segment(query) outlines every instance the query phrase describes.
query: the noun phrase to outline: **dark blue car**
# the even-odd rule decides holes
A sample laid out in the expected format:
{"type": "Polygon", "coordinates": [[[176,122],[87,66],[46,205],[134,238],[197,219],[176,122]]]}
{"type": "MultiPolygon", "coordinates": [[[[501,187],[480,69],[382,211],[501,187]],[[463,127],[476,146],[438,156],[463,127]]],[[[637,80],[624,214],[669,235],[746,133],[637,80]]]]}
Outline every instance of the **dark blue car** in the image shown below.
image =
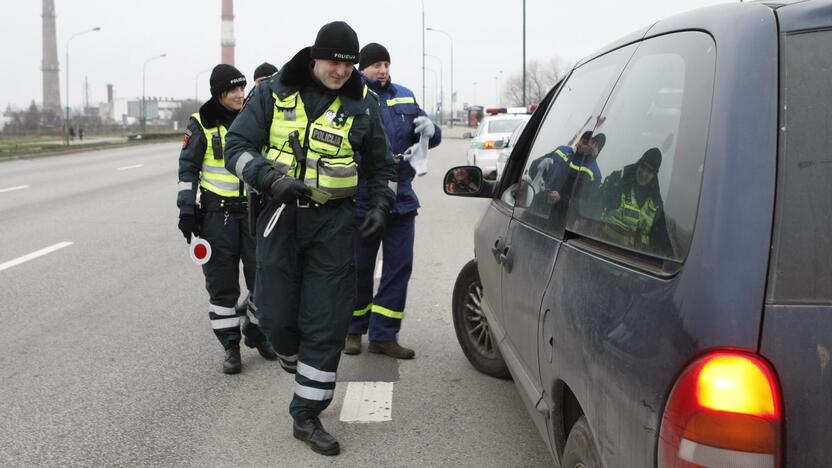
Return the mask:
{"type": "Polygon", "coordinates": [[[556,463],[566,467],[832,467],[832,103],[832,1],[729,3],[672,17],[629,36],[581,62],[548,94],[522,133],[500,181],[484,181],[479,168],[464,166],[450,170],[443,185],[447,194],[493,198],[475,230],[475,258],[460,271],[454,291],[453,317],[461,347],[474,367],[490,375],[513,379],[556,463]]]}

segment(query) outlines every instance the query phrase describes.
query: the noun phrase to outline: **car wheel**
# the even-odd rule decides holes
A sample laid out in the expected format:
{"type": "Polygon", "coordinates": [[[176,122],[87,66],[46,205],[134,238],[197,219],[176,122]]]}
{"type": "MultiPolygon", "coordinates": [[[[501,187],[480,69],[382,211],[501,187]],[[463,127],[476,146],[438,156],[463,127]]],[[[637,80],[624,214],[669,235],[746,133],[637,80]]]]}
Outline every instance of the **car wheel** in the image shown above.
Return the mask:
{"type": "Polygon", "coordinates": [[[603,468],[595,441],[588,424],[585,416],[581,416],[571,429],[564,450],[562,468],[603,468]]]}
{"type": "Polygon", "coordinates": [[[511,378],[509,371],[491,334],[489,325],[481,306],[483,291],[477,268],[476,262],[472,260],[463,267],[458,276],[454,287],[452,305],[452,313],[455,332],[460,345],[465,355],[474,368],[485,374],[502,379],[507,379],[511,378]]]}

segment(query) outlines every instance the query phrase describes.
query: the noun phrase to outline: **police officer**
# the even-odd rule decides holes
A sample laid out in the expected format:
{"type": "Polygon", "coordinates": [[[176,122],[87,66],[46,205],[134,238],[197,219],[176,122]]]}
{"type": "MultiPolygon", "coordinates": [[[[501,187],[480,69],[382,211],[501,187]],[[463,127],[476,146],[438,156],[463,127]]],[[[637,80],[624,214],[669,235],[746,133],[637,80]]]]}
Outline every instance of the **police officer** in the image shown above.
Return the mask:
{"type": "Polygon", "coordinates": [[[278,357],[258,327],[251,299],[255,273],[254,239],[246,230],[246,210],[244,183],[225,169],[223,157],[226,132],[242,107],[246,79],[234,66],[221,64],[214,67],[210,77],[211,98],[189,119],[179,159],[179,178],[177,202],[180,212],[178,226],[189,244],[193,235],[197,235],[208,241],[212,249],[211,260],[202,267],[209,296],[209,316],[213,330],[225,350],[223,373],[234,374],[241,372],[240,341],[241,312],[235,306],[240,295],[239,276],[239,264],[242,260],[245,281],[249,291],[242,312],[242,331],[247,346],[256,348],[263,358],[274,360],[278,357]],[[197,207],[197,186],[200,193],[200,201],[197,207]]]}
{"type": "Polygon", "coordinates": [[[605,222],[603,231],[609,237],[624,246],[641,250],[648,250],[668,254],[671,248],[663,211],[663,203],[657,179],[657,175],[662,161],[662,152],[657,148],[649,148],[636,163],[628,165],[607,177],[601,187],[601,191],[605,208],[601,217],[605,222]]]}
{"type": "Polygon", "coordinates": [[[229,131],[227,168],[265,196],[266,201],[257,221],[257,264],[255,302],[261,326],[277,351],[280,364],[286,371],[295,375],[294,395],[289,408],[294,421],[292,434],[318,453],[335,456],[340,450],[339,442],[323,428],[318,416],[330,403],[334,392],[336,372],[355,301],[354,197],[360,179],[368,185],[368,214],[359,228],[364,239],[374,239],[382,234],[387,216],[395,200],[395,165],[379,118],[378,99],[364,84],[354,65],[358,60],[359,44],[355,30],[338,20],[321,27],[313,46],[300,50],[276,75],[255,88],[254,94],[229,131]]]}
{"type": "Polygon", "coordinates": [[[261,81],[277,72],[278,70],[275,66],[268,62],[264,62],[256,68],[253,75],[253,79],[255,86],[261,82],[261,81]]]}
{"type": "MultiPolygon", "coordinates": [[[[359,354],[361,350],[361,336],[369,331],[369,351],[407,360],[416,356],[414,351],[399,344],[397,338],[404,312],[409,279],[412,271],[415,230],[415,218],[420,205],[412,186],[416,170],[400,156],[418,142],[422,134],[429,138],[428,147],[433,148],[441,142],[441,131],[427,117],[417,103],[411,90],[390,80],[390,54],[382,44],[370,43],[361,48],[359,67],[369,88],[378,94],[381,118],[393,154],[397,155],[397,192],[396,203],[381,242],[357,243],[357,299],[344,352],[348,354],[359,354]],[[383,250],[382,273],[377,294],[373,295],[373,273],[380,244],[383,250]]],[[[361,184],[357,204],[357,216],[362,220],[366,213],[369,200],[365,185],[361,184]]]]}

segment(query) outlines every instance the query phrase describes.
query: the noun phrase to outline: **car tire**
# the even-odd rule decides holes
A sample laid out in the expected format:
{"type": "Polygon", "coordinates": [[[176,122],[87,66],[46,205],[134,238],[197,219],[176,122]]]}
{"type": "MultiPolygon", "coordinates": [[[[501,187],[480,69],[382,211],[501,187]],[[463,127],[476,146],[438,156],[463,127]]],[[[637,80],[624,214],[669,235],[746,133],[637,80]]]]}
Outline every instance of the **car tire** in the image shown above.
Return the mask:
{"type": "Polygon", "coordinates": [[[561,464],[562,468],[603,468],[594,437],[590,429],[585,416],[581,416],[573,426],[569,434],[564,450],[563,460],[561,464]]]}
{"type": "Polygon", "coordinates": [[[458,276],[454,287],[452,301],[452,314],[455,331],[459,343],[467,359],[475,369],[487,375],[503,379],[510,379],[511,375],[492,335],[486,318],[483,314],[481,306],[482,294],[482,287],[475,260],[471,260],[463,267],[458,276]]]}

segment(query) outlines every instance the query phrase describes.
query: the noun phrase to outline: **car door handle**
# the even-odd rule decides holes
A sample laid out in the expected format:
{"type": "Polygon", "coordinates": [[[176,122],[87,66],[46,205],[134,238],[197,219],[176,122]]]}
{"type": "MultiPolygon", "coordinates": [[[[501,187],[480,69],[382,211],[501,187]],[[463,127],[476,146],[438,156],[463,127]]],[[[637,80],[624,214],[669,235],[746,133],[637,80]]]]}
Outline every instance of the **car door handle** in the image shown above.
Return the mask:
{"type": "Polygon", "coordinates": [[[498,237],[491,248],[491,251],[495,258],[498,263],[501,263],[501,259],[500,256],[504,247],[504,237],[498,237]]]}
{"type": "Polygon", "coordinates": [[[497,258],[498,263],[502,264],[506,271],[510,272],[512,268],[511,258],[509,254],[511,249],[509,245],[506,245],[498,255],[497,258]]]}

